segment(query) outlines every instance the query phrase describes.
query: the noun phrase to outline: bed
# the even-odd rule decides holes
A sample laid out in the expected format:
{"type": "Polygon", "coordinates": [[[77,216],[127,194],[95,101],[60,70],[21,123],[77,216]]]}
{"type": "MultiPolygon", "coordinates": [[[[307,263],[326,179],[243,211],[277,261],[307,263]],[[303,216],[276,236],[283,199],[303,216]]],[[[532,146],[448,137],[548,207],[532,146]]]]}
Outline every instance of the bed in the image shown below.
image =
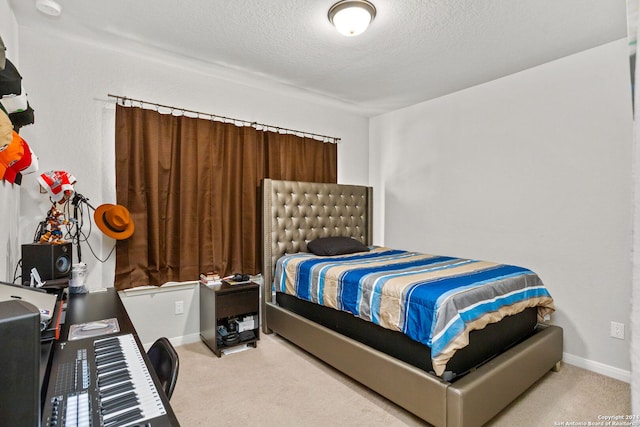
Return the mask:
{"type": "MultiPolygon", "coordinates": [[[[429,359],[430,347],[406,336],[403,332],[380,326],[346,311],[315,304],[312,298],[302,298],[282,292],[287,285],[279,282],[272,288],[278,262],[293,254],[306,255],[308,243],[318,238],[330,236],[350,237],[369,247],[372,243],[372,188],[363,186],[281,181],[265,179],[262,187],[263,217],[263,276],[264,280],[263,327],[265,333],[274,332],[435,426],[471,426],[484,424],[547,372],[558,367],[562,357],[562,330],[558,327],[538,323],[539,308],[531,306],[468,334],[468,344],[453,352],[453,356],[442,363],[429,359]]],[[[389,250],[372,247],[372,252],[389,250]]]]}

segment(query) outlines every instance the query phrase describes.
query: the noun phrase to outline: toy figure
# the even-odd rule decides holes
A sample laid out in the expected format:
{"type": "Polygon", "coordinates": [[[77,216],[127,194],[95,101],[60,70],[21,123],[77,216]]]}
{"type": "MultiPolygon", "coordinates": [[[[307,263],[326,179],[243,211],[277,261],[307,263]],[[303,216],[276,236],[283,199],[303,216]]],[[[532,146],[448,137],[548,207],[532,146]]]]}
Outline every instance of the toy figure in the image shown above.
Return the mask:
{"type": "Polygon", "coordinates": [[[62,212],[58,210],[54,203],[47,214],[46,223],[44,226],[45,233],[41,236],[39,242],[42,243],[56,244],[67,243],[63,238],[63,234],[60,227],[69,223],[62,212]]]}

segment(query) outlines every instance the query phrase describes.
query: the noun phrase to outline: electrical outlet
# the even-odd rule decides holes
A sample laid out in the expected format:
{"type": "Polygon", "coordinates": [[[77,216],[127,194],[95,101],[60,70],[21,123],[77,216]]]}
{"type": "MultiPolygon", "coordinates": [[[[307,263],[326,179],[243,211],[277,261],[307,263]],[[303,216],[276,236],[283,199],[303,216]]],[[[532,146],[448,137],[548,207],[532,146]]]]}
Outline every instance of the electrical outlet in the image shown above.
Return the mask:
{"type": "Polygon", "coordinates": [[[175,304],[175,314],[184,314],[184,301],[176,301],[175,304]]]}
{"type": "Polygon", "coordinates": [[[611,321],[610,326],[610,335],[611,337],[624,340],[625,338],[624,324],[622,323],[611,321]]]}

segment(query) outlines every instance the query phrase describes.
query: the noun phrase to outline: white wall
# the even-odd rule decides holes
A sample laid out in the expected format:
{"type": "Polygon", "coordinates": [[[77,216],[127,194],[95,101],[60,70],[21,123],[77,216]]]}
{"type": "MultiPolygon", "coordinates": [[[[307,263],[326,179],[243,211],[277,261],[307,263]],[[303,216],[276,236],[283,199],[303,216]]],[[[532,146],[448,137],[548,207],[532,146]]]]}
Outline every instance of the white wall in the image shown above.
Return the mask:
{"type": "MultiPolygon", "coordinates": [[[[0,257],[0,281],[13,281],[14,272],[21,255],[18,240],[18,233],[20,193],[19,186],[10,184],[4,181],[0,181],[0,216],[2,223],[0,230],[0,254],[4,253],[5,257],[0,257]]],[[[19,70],[18,39],[18,27],[14,16],[6,0],[0,0],[0,35],[7,49],[6,56],[19,70]]]]}
{"type": "Polygon", "coordinates": [[[200,328],[199,321],[199,283],[185,284],[175,286],[150,289],[135,288],[119,292],[120,297],[136,329],[138,335],[145,348],[148,349],[154,341],[161,337],[166,337],[176,346],[198,341],[200,328]],[[182,303],[185,312],[177,314],[175,308],[176,303],[182,303]]]}
{"type": "Polygon", "coordinates": [[[373,118],[370,127],[370,181],[376,190],[377,240],[389,246],[521,265],[537,271],[554,296],[557,310],[552,321],[564,328],[565,361],[629,380],[629,332],[625,341],[609,338],[610,320],[630,325],[631,267],[632,122],[628,56],[626,39],[609,44],[450,95],[373,118]]]}
{"type": "MultiPolygon", "coordinates": [[[[632,373],[631,386],[631,413],[640,413],[640,150],[638,145],[640,142],[640,110],[636,107],[634,113],[634,140],[633,163],[634,183],[633,206],[633,261],[632,280],[631,337],[631,369],[632,373]]],[[[640,77],[640,56],[636,55],[635,74],[636,82],[640,77]]],[[[634,98],[637,106],[640,99],[640,89],[636,83],[634,98]]]]}
{"type": "MultiPolygon", "coordinates": [[[[29,96],[35,112],[36,124],[24,129],[25,138],[40,157],[41,171],[54,169],[67,170],[77,178],[76,190],[87,197],[94,206],[115,202],[114,133],[114,102],[107,94],[121,95],[184,108],[317,133],[341,137],[338,150],[338,175],[340,182],[367,184],[368,175],[368,119],[297,95],[264,87],[253,87],[216,78],[201,64],[188,62],[184,59],[143,52],[128,52],[119,48],[93,43],[89,40],[76,40],[20,26],[21,72],[29,82],[29,96]]],[[[36,226],[48,209],[47,198],[39,194],[35,176],[28,176],[23,185],[20,237],[23,243],[31,239],[36,226]]],[[[114,258],[100,266],[84,244],[81,251],[89,270],[88,287],[110,286],[113,282],[114,258]]],[[[114,242],[95,231],[89,240],[101,257],[105,257],[114,242]]]]}

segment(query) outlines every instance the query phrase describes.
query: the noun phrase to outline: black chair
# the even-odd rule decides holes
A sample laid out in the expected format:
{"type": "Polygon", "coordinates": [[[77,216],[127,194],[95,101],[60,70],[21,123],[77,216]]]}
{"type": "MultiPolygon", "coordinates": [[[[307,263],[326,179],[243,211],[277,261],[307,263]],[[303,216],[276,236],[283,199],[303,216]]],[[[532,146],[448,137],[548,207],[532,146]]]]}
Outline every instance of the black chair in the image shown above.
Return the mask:
{"type": "Polygon", "coordinates": [[[155,341],[147,353],[155,372],[168,399],[170,399],[177,381],[179,366],[179,360],[178,355],[171,343],[167,338],[163,337],[155,341]]]}

